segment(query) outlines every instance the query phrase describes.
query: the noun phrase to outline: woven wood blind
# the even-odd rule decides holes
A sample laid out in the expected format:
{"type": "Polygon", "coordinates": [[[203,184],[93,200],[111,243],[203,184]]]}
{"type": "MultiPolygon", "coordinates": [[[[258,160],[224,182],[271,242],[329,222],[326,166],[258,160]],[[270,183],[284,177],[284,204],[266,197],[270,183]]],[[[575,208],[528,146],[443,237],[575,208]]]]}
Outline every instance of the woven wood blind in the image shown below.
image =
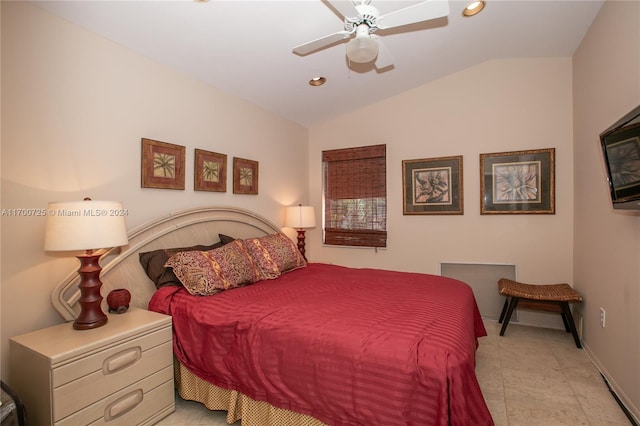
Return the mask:
{"type": "Polygon", "coordinates": [[[325,198],[324,209],[324,244],[336,245],[378,247],[386,247],[386,144],[370,146],[323,151],[324,193],[325,198]]]}

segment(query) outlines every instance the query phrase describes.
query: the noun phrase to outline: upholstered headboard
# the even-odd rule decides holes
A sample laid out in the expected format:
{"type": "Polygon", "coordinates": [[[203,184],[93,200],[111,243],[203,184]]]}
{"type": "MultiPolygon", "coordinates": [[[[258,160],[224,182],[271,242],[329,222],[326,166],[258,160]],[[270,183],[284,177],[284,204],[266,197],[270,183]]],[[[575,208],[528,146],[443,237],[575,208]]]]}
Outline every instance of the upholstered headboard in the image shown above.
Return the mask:
{"type": "MultiPolygon", "coordinates": [[[[132,230],[128,235],[129,245],[106,251],[101,260],[102,271],[101,275],[103,303],[103,311],[107,313],[106,297],[111,290],[122,288],[129,290],[132,296],[130,306],[146,309],[149,301],[156,289],[155,285],[147,276],[139,261],[139,253],[165,248],[182,247],[197,245],[210,245],[220,240],[218,234],[224,234],[238,239],[256,237],[281,232],[280,228],[263,217],[247,210],[230,207],[202,207],[176,212],[151,221],[132,230]]],[[[78,272],[74,271],[66,279],[56,286],[52,294],[52,302],[57,311],[68,321],[75,320],[80,310],[78,302],[80,297],[78,272]]]]}

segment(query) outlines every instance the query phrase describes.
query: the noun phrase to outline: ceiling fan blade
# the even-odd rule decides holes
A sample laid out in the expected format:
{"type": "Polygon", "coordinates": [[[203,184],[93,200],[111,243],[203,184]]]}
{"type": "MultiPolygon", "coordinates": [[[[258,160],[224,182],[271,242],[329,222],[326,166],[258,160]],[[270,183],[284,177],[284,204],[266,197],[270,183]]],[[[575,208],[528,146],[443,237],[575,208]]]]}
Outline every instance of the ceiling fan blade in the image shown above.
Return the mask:
{"type": "Polygon", "coordinates": [[[359,13],[354,4],[351,0],[324,0],[329,4],[337,11],[341,14],[343,18],[351,18],[358,17],[359,13]]]}
{"type": "Polygon", "coordinates": [[[345,39],[349,37],[351,33],[347,31],[340,31],[317,39],[297,46],[292,49],[293,53],[303,56],[327,46],[337,42],[345,39]]]}
{"type": "Polygon", "coordinates": [[[393,65],[394,58],[390,51],[387,47],[382,41],[380,37],[373,35],[370,37],[374,38],[378,45],[378,53],[377,57],[375,61],[375,67],[379,70],[393,65]]]}
{"type": "Polygon", "coordinates": [[[447,0],[426,0],[417,4],[390,12],[379,18],[378,28],[382,29],[386,29],[410,24],[438,18],[449,15],[449,5],[447,0]]]}

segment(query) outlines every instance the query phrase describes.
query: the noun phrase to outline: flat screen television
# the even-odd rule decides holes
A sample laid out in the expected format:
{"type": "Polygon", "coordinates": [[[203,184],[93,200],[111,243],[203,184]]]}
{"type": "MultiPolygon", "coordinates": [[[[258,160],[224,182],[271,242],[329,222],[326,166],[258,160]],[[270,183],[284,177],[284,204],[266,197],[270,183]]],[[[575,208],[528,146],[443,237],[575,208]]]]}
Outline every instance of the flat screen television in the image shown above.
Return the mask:
{"type": "Polygon", "coordinates": [[[605,162],[607,176],[613,207],[619,209],[640,210],[640,106],[638,106],[605,131],[600,134],[600,140],[605,162]]]}

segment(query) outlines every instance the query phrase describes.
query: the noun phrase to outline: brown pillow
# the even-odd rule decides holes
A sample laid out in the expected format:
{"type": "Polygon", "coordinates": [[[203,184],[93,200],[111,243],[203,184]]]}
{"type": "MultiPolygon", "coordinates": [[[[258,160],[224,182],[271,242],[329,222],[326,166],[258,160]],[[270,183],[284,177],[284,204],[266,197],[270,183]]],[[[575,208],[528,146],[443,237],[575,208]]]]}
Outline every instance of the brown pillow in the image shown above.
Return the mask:
{"type": "Polygon", "coordinates": [[[139,253],[139,260],[146,274],[154,283],[157,289],[168,285],[179,286],[183,285],[171,269],[164,266],[168,259],[175,254],[180,252],[197,250],[204,251],[215,249],[224,245],[223,240],[210,246],[200,245],[189,247],[177,248],[161,249],[143,253],[139,253]]]}
{"type": "Polygon", "coordinates": [[[305,266],[306,262],[294,242],[289,239],[286,235],[278,233],[259,238],[247,239],[244,240],[248,251],[260,272],[260,279],[273,279],[288,271],[305,266]]]}
{"type": "Polygon", "coordinates": [[[258,271],[246,249],[243,240],[237,240],[216,249],[208,251],[191,251],[177,253],[167,261],[166,266],[171,268],[187,290],[194,295],[212,295],[222,291],[258,281],[258,271]]]}
{"type": "Polygon", "coordinates": [[[235,240],[235,238],[228,236],[224,234],[218,234],[220,241],[223,245],[225,245],[235,240]]]}

